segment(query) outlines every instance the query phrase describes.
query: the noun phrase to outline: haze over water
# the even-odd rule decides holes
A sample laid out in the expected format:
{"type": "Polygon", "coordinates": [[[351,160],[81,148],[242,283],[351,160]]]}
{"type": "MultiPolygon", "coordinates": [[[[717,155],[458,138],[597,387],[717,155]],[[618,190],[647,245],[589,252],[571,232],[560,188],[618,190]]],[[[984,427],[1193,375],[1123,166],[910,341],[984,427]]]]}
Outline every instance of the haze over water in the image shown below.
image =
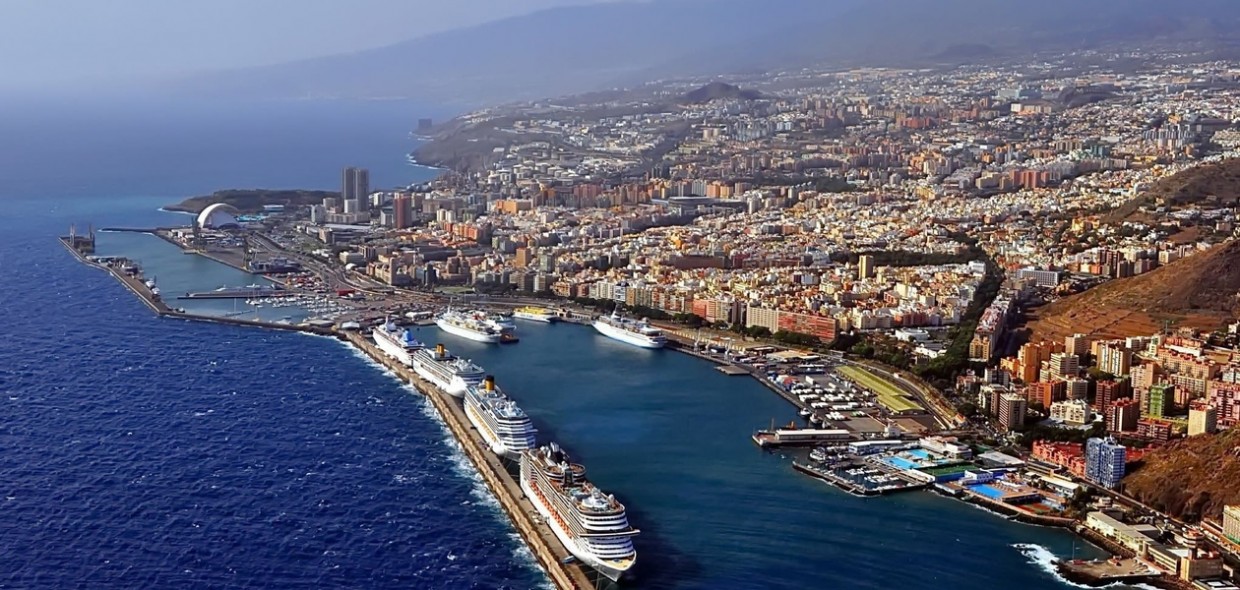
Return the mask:
{"type": "MultiPolygon", "coordinates": [[[[528,588],[546,583],[502,515],[476,482],[423,401],[373,365],[331,339],[157,319],[108,275],[77,263],[53,240],[70,222],[136,226],[183,222],[185,218],[154,210],[189,195],[240,186],[332,188],[343,164],[369,165],[378,185],[417,181],[419,172],[404,164],[408,130],[419,113],[390,106],[306,103],[295,108],[221,112],[189,120],[151,114],[124,120],[46,120],[39,127],[6,120],[0,157],[0,300],[8,335],[0,345],[0,586],[35,588],[221,587],[528,588]]],[[[792,472],[787,459],[758,451],[747,438],[754,428],[795,417],[793,409],[750,379],[724,377],[703,362],[669,351],[642,351],[603,339],[586,328],[520,324],[521,344],[487,348],[424,329],[423,340],[440,341],[483,365],[534,418],[544,440],[557,440],[584,464],[598,485],[624,501],[639,529],[640,588],[994,588],[1060,588],[1065,586],[1011,545],[1027,542],[1069,555],[1074,540],[1062,531],[1016,524],[958,502],[923,493],[861,500],[792,472]]],[[[168,245],[153,239],[146,257],[176,267],[168,245]]],[[[213,273],[200,288],[220,286],[213,273]]]]}

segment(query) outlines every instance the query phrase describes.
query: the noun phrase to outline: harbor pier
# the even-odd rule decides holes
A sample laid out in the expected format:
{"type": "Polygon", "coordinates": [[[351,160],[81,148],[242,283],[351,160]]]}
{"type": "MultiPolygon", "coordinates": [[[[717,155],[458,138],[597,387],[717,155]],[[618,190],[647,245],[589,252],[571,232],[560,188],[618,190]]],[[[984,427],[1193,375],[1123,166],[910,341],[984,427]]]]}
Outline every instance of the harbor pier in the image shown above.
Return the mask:
{"type": "Polygon", "coordinates": [[[168,306],[153,288],[144,283],[139,269],[124,259],[99,259],[92,256],[93,242],[87,246],[80,238],[61,237],[60,242],[83,264],[106,271],[159,316],[205,322],[296,331],[335,337],[348,342],[399,376],[401,380],[411,385],[430,402],[513,524],[538,562],[556,587],[562,590],[583,590],[608,586],[611,582],[595,572],[576,562],[525,497],[518,483],[499,457],[491,453],[479,434],[468,421],[461,406],[455,399],[419,377],[415,372],[383,353],[361,332],[336,330],[330,327],[302,324],[292,324],[187,313],[168,306]]]}
{"type": "Polygon", "coordinates": [[[466,417],[463,409],[455,399],[420,377],[412,370],[383,353],[360,332],[345,333],[345,339],[360,350],[395,373],[425,396],[447,425],[450,431],[527,544],[533,554],[558,588],[565,589],[588,589],[611,583],[599,575],[576,563],[565,563],[571,556],[541,518],[501,459],[492,453],[466,417]]]}

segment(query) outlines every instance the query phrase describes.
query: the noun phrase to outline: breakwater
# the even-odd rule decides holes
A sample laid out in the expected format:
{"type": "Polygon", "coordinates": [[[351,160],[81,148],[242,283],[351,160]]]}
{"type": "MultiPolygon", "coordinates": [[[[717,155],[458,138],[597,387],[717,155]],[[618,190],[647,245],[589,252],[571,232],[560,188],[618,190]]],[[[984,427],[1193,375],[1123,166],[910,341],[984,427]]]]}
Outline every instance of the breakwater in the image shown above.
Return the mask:
{"type": "Polygon", "coordinates": [[[69,239],[63,238],[59,241],[83,264],[106,271],[159,316],[193,321],[304,332],[335,337],[348,342],[376,362],[386,367],[428,399],[502,508],[552,582],[560,589],[573,590],[599,587],[599,575],[576,563],[568,563],[570,555],[548,527],[535,517],[537,511],[524,496],[518,483],[500,458],[490,452],[481,437],[467,420],[462,408],[456,400],[421,378],[410,369],[384,354],[361,333],[354,331],[338,331],[332,328],[302,324],[291,324],[189,313],[169,307],[145,284],[137,273],[126,272],[124,262],[118,259],[106,262],[89,257],[73,246],[69,239]]]}
{"type": "Polygon", "coordinates": [[[363,335],[355,331],[344,334],[344,339],[393,372],[425,396],[445,423],[523,538],[538,561],[559,589],[582,589],[595,587],[598,582],[596,575],[579,565],[563,563],[570,555],[546,525],[535,519],[536,509],[524,496],[517,482],[498,457],[491,452],[466,417],[462,408],[455,399],[419,377],[414,371],[384,354],[363,335]]]}
{"type": "Polygon", "coordinates": [[[125,271],[124,262],[120,260],[103,261],[90,258],[72,246],[66,237],[58,240],[84,264],[107,272],[148,307],[153,312],[162,317],[176,318],[190,321],[294,331],[330,336],[335,334],[335,330],[331,327],[286,323],[188,312],[170,306],[149,287],[138,274],[133,274],[125,271]]]}

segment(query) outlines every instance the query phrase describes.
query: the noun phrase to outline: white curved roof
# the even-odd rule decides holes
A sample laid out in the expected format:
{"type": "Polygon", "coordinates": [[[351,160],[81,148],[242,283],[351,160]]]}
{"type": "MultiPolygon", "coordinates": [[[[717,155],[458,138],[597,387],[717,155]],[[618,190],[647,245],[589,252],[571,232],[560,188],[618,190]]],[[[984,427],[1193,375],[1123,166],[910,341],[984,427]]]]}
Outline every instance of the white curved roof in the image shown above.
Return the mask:
{"type": "Polygon", "coordinates": [[[225,203],[217,203],[207,206],[198,216],[197,221],[200,227],[207,229],[219,228],[239,225],[236,216],[238,212],[235,208],[225,203]]]}

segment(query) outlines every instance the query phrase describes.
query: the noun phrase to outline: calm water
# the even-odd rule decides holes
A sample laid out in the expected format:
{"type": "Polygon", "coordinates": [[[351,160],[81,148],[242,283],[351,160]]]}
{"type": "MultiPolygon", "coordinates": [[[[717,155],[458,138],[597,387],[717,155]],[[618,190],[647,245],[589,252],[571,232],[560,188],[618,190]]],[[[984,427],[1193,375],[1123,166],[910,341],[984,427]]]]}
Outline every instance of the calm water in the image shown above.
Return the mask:
{"type": "MultiPolygon", "coordinates": [[[[263,119],[262,150],[238,147],[204,129],[180,150],[207,150],[206,163],[158,156],[177,140],[150,124],[151,141],[113,145],[107,180],[93,183],[100,167],[70,159],[37,163],[50,173],[45,191],[17,182],[0,186],[0,304],[6,324],[0,358],[0,588],[238,587],[531,588],[546,582],[425,403],[385,373],[332,339],[158,319],[107,275],[77,263],[53,240],[70,222],[149,226],[179,219],[155,209],[170,200],[254,179],[254,186],[332,187],[339,163],[308,165],[308,143],[351,163],[368,164],[394,184],[417,180],[419,172],[403,165],[404,128],[366,109],[366,125],[263,119]],[[367,137],[364,127],[373,129],[365,149],[345,150],[341,135],[367,137]]],[[[755,427],[794,417],[790,407],[749,379],[724,377],[705,363],[667,351],[642,351],[606,340],[583,327],[521,323],[521,344],[488,348],[425,329],[423,340],[441,340],[487,367],[535,419],[545,439],[556,439],[586,465],[594,481],[626,502],[640,536],[640,588],[994,588],[1063,588],[1057,579],[1013,544],[1033,544],[1062,555],[1071,552],[1073,538],[1060,531],[1015,524],[972,507],[925,493],[860,500],[793,472],[783,457],[759,452],[747,438],[755,427]]],[[[159,267],[160,282],[209,289],[245,275],[132,237],[109,234],[109,245],[159,267]]],[[[20,179],[11,166],[0,172],[20,179]]]]}

